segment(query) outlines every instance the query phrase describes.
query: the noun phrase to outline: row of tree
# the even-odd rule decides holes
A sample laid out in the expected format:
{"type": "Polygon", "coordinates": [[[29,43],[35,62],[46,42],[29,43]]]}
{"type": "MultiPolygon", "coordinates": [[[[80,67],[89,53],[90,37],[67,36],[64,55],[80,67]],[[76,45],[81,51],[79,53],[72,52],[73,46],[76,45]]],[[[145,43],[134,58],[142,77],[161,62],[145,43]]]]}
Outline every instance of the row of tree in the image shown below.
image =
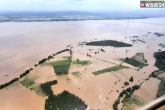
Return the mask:
{"type": "MultiPolygon", "coordinates": [[[[0,89],[2,89],[8,86],[16,81],[17,81],[21,78],[25,76],[30,73],[31,70],[32,72],[33,68],[29,68],[31,69],[28,69],[23,73],[20,75],[20,77],[12,79],[12,80],[6,83],[0,85],[0,89]]],[[[49,58],[45,58],[41,60],[40,60],[38,64],[40,64],[46,61],[47,60],[52,59],[50,58],[54,58],[52,57],[61,53],[67,51],[72,51],[69,49],[65,49],[63,50],[62,50],[58,52],[55,54],[53,54],[53,56],[50,55],[50,56],[47,57],[49,58]]],[[[34,65],[37,66],[37,64],[34,65]]]]}
{"type": "Polygon", "coordinates": [[[121,102],[124,103],[131,97],[135,90],[138,90],[140,87],[140,85],[134,85],[136,86],[132,86],[132,88],[130,87],[125,90],[124,90],[119,94],[118,99],[116,99],[113,105],[113,109],[116,110],[118,110],[118,106],[120,103],[120,99],[123,97],[124,97],[122,101],[121,102]]]}
{"type": "Polygon", "coordinates": [[[21,78],[29,73],[30,73],[31,70],[33,70],[33,68],[29,68],[31,69],[28,69],[23,73],[20,75],[20,77],[12,79],[12,80],[4,84],[2,84],[0,85],[0,89],[2,89],[17,81],[21,78]]]}
{"type": "MultiPolygon", "coordinates": [[[[48,58],[44,58],[38,62],[38,65],[43,63],[46,62],[46,61],[51,59],[55,57],[52,56],[55,56],[64,52],[69,51],[71,55],[71,52],[73,52],[69,49],[65,49],[63,50],[62,50],[54,54],[48,56],[48,58]]],[[[34,65],[37,66],[37,64],[34,65]]]]}

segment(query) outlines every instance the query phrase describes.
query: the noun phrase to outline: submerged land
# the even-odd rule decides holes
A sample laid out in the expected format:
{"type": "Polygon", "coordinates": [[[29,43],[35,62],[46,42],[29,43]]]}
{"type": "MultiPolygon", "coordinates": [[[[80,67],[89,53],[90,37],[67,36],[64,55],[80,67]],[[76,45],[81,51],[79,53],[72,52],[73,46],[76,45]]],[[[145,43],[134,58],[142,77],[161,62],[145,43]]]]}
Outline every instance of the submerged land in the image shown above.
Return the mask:
{"type": "MultiPolygon", "coordinates": [[[[25,23],[20,23],[15,29],[16,23],[5,23],[0,26],[0,30],[4,30],[0,38],[0,42],[7,41],[0,44],[4,48],[0,53],[2,53],[1,60],[0,67],[1,65],[0,98],[0,108],[4,110],[12,109],[13,110],[61,110],[65,109],[72,110],[98,109],[103,110],[107,110],[111,109],[116,110],[120,109],[125,110],[135,110],[140,108],[151,101],[165,94],[164,82],[165,72],[164,73],[165,68],[164,64],[165,58],[165,51],[161,44],[165,43],[162,29],[165,27],[162,24],[156,31],[154,25],[151,29],[151,25],[135,23],[130,25],[131,28],[125,28],[128,21],[117,21],[115,25],[113,21],[82,21],[80,22],[66,22],[38,23],[27,24],[25,23]],[[26,27],[22,33],[16,30],[21,30],[21,26],[26,27]],[[16,32],[12,37],[9,32],[13,32],[14,28],[16,32]],[[117,24],[120,25],[121,29],[113,27],[117,24]],[[28,58],[29,54],[33,57],[28,58]],[[22,38],[25,33],[27,35],[22,38]],[[46,27],[40,27],[44,25],[46,27]],[[34,37],[40,35],[40,37],[34,37]],[[20,43],[21,41],[25,43],[20,43]]],[[[153,21],[158,19],[148,19],[148,21],[153,21]]]]}

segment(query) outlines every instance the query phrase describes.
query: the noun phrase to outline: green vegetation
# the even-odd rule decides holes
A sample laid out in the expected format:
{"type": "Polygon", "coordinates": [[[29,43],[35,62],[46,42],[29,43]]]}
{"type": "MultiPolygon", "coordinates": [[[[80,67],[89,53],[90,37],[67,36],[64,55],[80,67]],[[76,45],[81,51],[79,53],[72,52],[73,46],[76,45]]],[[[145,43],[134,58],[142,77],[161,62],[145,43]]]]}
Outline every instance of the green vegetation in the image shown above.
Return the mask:
{"type": "Polygon", "coordinates": [[[157,93],[157,95],[155,96],[160,97],[164,95],[165,95],[165,79],[164,78],[160,78],[161,83],[160,81],[158,88],[159,86],[157,93]]]}
{"type": "Polygon", "coordinates": [[[139,106],[144,106],[145,104],[145,102],[139,99],[141,98],[138,97],[133,95],[133,96],[130,97],[126,103],[130,105],[135,104],[139,106]]]}
{"type": "Polygon", "coordinates": [[[61,94],[55,95],[48,97],[48,99],[46,99],[45,106],[45,110],[84,110],[88,107],[87,106],[84,101],[83,101],[78,97],[73,94],[72,94],[67,91],[63,91],[61,94]]]}
{"type": "Polygon", "coordinates": [[[155,66],[161,70],[165,70],[165,51],[161,51],[163,52],[155,52],[154,54],[155,60],[156,58],[155,66]]]}
{"type": "Polygon", "coordinates": [[[143,68],[143,67],[149,65],[145,63],[147,63],[147,61],[144,57],[144,53],[137,53],[137,54],[130,58],[126,57],[125,59],[121,58],[117,60],[122,61],[136,67],[143,68]]]}
{"type": "Polygon", "coordinates": [[[145,64],[140,62],[133,58],[128,58],[128,60],[125,60],[125,62],[131,65],[137,67],[142,68],[147,65],[145,64]]]}
{"type": "Polygon", "coordinates": [[[137,40],[143,43],[147,43],[145,41],[138,39],[137,40]]]}
{"type": "Polygon", "coordinates": [[[68,73],[70,66],[71,60],[59,60],[61,61],[51,62],[51,64],[52,64],[54,68],[54,72],[58,75],[64,75],[68,74],[68,73]]]}
{"type": "Polygon", "coordinates": [[[74,76],[79,77],[81,76],[81,73],[77,71],[76,72],[72,72],[72,73],[74,76]]]}
{"type": "Polygon", "coordinates": [[[78,59],[77,60],[72,62],[72,64],[80,65],[85,66],[86,65],[90,65],[92,63],[88,60],[84,60],[82,61],[78,59]]]}
{"type": "Polygon", "coordinates": [[[65,56],[62,58],[69,60],[73,59],[72,58],[71,56],[65,56]]]}
{"type": "Polygon", "coordinates": [[[53,96],[53,92],[51,88],[51,85],[57,84],[57,80],[52,80],[54,81],[51,81],[41,84],[41,88],[44,93],[48,96],[53,96]]]}
{"type": "Polygon", "coordinates": [[[36,84],[35,85],[30,88],[30,89],[35,91],[35,92],[38,96],[45,97],[46,95],[42,90],[40,85],[36,84]]]}
{"type": "Polygon", "coordinates": [[[94,75],[98,75],[104,73],[113,71],[117,71],[121,69],[128,68],[126,66],[118,65],[116,66],[115,66],[101,70],[93,72],[94,75]]]}
{"type": "Polygon", "coordinates": [[[132,77],[128,80],[131,82],[133,82],[133,77],[131,76],[132,77]]]}
{"type": "Polygon", "coordinates": [[[125,104],[130,98],[132,96],[135,90],[138,90],[140,88],[140,85],[135,85],[135,86],[132,86],[132,88],[130,87],[125,90],[122,91],[121,93],[119,94],[118,99],[115,100],[114,104],[113,104],[113,108],[114,110],[118,110],[118,106],[120,104],[120,100],[122,98],[122,100],[121,103],[124,103],[125,104]],[[122,98],[123,97],[123,98],[122,98]]]}
{"type": "Polygon", "coordinates": [[[129,82],[124,82],[124,85],[127,86],[129,85],[129,82]]]}
{"type": "Polygon", "coordinates": [[[33,85],[34,83],[34,81],[28,78],[25,78],[24,80],[20,82],[21,84],[27,88],[33,85]]]}
{"type": "Polygon", "coordinates": [[[105,40],[103,41],[95,41],[87,43],[86,44],[86,45],[97,46],[107,46],[120,47],[130,47],[133,45],[129,44],[126,43],[113,40],[105,40]]]}
{"type": "Polygon", "coordinates": [[[126,104],[122,106],[121,110],[135,110],[133,108],[126,104]]]}
{"type": "Polygon", "coordinates": [[[77,110],[75,109],[80,110],[85,110],[87,107],[87,105],[78,97],[72,94],[67,91],[63,91],[61,94],[55,95],[54,94],[52,90],[51,85],[56,84],[57,84],[57,80],[52,80],[54,81],[50,81],[43,84],[41,84],[41,88],[44,93],[48,96],[48,99],[46,99],[45,104],[45,110],[77,110]]]}

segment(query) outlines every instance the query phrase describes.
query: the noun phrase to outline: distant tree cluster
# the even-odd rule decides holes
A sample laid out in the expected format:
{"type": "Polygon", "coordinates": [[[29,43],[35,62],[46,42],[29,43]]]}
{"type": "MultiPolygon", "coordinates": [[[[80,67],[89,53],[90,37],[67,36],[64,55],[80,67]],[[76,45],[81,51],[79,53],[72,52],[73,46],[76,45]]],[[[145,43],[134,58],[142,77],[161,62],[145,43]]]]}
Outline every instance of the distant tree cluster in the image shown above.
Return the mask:
{"type": "Polygon", "coordinates": [[[61,94],[55,95],[48,97],[48,99],[46,99],[45,106],[45,110],[84,110],[88,107],[87,106],[84,101],[83,101],[78,97],[73,94],[72,94],[67,91],[63,91],[61,94]]]}
{"type": "Polygon", "coordinates": [[[118,110],[118,106],[120,103],[120,99],[123,97],[124,97],[122,101],[121,102],[124,103],[133,95],[134,91],[139,89],[140,87],[140,85],[134,85],[136,86],[132,86],[132,88],[130,87],[125,90],[124,90],[119,94],[118,99],[116,99],[113,105],[113,110],[118,110]]]}
{"type": "Polygon", "coordinates": [[[57,80],[53,80],[53,81],[46,82],[42,84],[41,83],[41,88],[44,93],[48,96],[50,96],[54,95],[52,89],[51,90],[51,85],[57,84],[57,80]]]}
{"type": "Polygon", "coordinates": [[[126,43],[113,40],[105,40],[103,41],[95,41],[87,43],[86,44],[86,45],[99,46],[107,46],[120,47],[130,47],[133,45],[129,44],[126,43]]]}

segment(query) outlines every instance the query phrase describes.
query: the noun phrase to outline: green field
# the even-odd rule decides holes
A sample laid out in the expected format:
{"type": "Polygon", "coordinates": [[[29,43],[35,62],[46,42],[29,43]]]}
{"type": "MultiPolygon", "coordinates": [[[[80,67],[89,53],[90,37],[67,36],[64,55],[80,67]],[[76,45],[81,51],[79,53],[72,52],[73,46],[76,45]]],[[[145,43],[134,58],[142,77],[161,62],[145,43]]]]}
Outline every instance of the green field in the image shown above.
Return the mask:
{"type": "Polygon", "coordinates": [[[84,61],[77,60],[79,61],[73,61],[72,64],[75,65],[85,66],[86,65],[90,65],[92,63],[88,60],[82,60],[84,61]]]}
{"type": "Polygon", "coordinates": [[[126,105],[126,104],[122,106],[121,110],[135,110],[133,108],[128,105],[126,105]]]}
{"type": "Polygon", "coordinates": [[[120,65],[116,65],[118,66],[115,66],[108,68],[97,71],[93,72],[94,75],[102,74],[108,72],[121,70],[120,69],[128,68],[127,67],[120,65]]]}
{"type": "Polygon", "coordinates": [[[142,68],[147,65],[143,63],[139,61],[138,62],[135,58],[131,57],[133,58],[129,58],[128,60],[125,60],[125,62],[131,65],[137,67],[142,68]]]}
{"type": "Polygon", "coordinates": [[[21,84],[27,88],[33,85],[34,83],[34,81],[32,79],[26,78],[24,80],[20,82],[21,84]]]}
{"type": "Polygon", "coordinates": [[[37,95],[43,97],[47,96],[46,95],[42,90],[40,85],[38,84],[34,84],[31,88],[31,90],[34,90],[37,95]]]}
{"type": "Polygon", "coordinates": [[[74,76],[79,77],[81,76],[81,73],[77,71],[76,72],[72,72],[72,73],[74,76]]]}
{"type": "Polygon", "coordinates": [[[69,60],[59,60],[61,61],[51,62],[51,63],[54,68],[54,72],[58,75],[64,75],[68,74],[68,73],[70,66],[71,61],[69,60]]]}
{"type": "Polygon", "coordinates": [[[139,106],[142,106],[146,104],[142,101],[141,100],[141,99],[136,96],[131,96],[133,97],[130,97],[128,101],[126,103],[130,105],[135,104],[139,106]]]}

